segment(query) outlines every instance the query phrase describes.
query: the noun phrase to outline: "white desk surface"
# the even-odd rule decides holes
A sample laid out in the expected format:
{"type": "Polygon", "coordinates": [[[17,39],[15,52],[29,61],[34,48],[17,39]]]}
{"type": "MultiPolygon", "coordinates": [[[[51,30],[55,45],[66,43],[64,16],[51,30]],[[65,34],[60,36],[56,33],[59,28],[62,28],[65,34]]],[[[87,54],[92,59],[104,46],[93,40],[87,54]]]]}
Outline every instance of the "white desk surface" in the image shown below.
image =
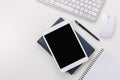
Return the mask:
{"type": "MultiPolygon", "coordinates": [[[[100,23],[100,21],[101,15],[99,17],[97,22],[95,23],[88,22],[79,18],[70,15],[57,10],[37,2],[37,0],[0,0],[0,80],[71,80],[73,79],[71,75],[62,73],[55,67],[57,67],[53,60],[42,47],[38,45],[37,41],[40,37],[43,31],[47,30],[53,23],[55,21],[60,17],[63,17],[72,20],[76,19],[86,26],[89,30],[97,35],[98,33],[98,27],[100,23]]],[[[107,40],[102,39],[103,46],[107,47],[111,52],[118,56],[120,56],[120,22],[119,24],[120,18],[120,9],[119,11],[120,5],[120,0],[107,0],[105,5],[101,13],[102,14],[106,12],[116,16],[117,18],[117,23],[116,30],[114,35],[111,39],[107,39],[107,40]]],[[[79,28],[80,32],[81,33],[83,32],[84,34],[80,34],[89,42],[95,46],[98,42],[90,36],[84,36],[89,34],[86,33],[86,32],[79,28]]]]}

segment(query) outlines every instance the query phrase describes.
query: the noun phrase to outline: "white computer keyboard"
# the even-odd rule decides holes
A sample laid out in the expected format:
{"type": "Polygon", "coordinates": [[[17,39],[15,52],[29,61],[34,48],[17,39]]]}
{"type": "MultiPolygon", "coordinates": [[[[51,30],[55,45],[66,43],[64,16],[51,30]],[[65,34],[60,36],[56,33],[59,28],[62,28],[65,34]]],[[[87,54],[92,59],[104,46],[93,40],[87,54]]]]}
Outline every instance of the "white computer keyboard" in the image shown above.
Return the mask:
{"type": "Polygon", "coordinates": [[[84,18],[91,21],[96,21],[101,10],[105,1],[106,0],[39,0],[39,1],[48,5],[50,5],[56,8],[58,8],[66,11],[73,14],[73,15],[84,18]]]}

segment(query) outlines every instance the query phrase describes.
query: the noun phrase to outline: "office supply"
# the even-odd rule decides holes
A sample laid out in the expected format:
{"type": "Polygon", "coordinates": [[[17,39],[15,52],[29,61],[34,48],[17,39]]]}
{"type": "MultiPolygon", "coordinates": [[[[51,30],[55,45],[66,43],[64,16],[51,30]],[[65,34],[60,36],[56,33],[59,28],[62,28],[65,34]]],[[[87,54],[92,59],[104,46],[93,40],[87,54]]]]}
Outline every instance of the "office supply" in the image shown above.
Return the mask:
{"type": "Polygon", "coordinates": [[[101,49],[94,58],[93,58],[88,66],[83,73],[79,80],[120,80],[120,75],[119,77],[120,72],[119,68],[120,70],[120,59],[119,59],[109,52],[109,50],[101,48],[101,49]]]}
{"type": "Polygon", "coordinates": [[[81,24],[77,21],[75,19],[75,21],[80,27],[86,31],[93,37],[97,40],[100,41],[99,38],[98,38],[92,33],[81,24]]]}
{"type": "Polygon", "coordinates": [[[115,16],[107,14],[103,14],[101,19],[101,23],[99,27],[99,36],[102,38],[111,38],[113,35],[115,30],[116,24],[116,20],[115,16]]]}
{"type": "Polygon", "coordinates": [[[77,34],[76,34],[72,24],[68,21],[64,21],[60,23],[49,29],[42,34],[45,41],[48,47],[51,54],[52,54],[53,58],[55,61],[58,67],[61,72],[65,72],[81,64],[86,62],[87,60],[88,62],[88,56],[87,56],[85,51],[81,43],[78,38],[77,34]]]}
{"type": "Polygon", "coordinates": [[[64,10],[64,11],[74,15],[78,17],[81,17],[88,20],[92,21],[96,21],[99,14],[102,9],[103,5],[105,1],[106,0],[37,0],[43,3],[58,9],[60,10],[64,10]]]}
{"type": "MultiPolygon", "coordinates": [[[[88,57],[96,50],[85,40],[76,32],[76,33],[78,37],[81,42],[81,43],[83,46],[86,52],[86,53],[88,56],[88,57]]],[[[42,36],[37,42],[51,55],[51,54],[42,36]]],[[[80,65],[74,68],[69,70],[68,72],[71,74],[72,74],[82,65],[80,65]]],[[[52,26],[53,28],[54,26],[55,25],[65,20],[63,18],[59,18],[52,26]]]]}

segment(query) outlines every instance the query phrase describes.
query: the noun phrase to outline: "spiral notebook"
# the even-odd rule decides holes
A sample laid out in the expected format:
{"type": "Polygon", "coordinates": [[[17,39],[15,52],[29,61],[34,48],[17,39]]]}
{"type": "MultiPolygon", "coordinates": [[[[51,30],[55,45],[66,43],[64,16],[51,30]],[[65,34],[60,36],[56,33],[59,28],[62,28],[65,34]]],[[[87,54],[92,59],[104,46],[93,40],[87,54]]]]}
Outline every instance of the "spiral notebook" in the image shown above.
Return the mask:
{"type": "Polygon", "coordinates": [[[109,52],[108,50],[101,48],[101,49],[96,56],[92,59],[90,63],[85,70],[81,76],[79,80],[120,80],[120,59],[119,59],[109,52]]]}
{"type": "MultiPolygon", "coordinates": [[[[81,45],[82,43],[84,50],[85,48],[86,53],[88,56],[89,57],[95,50],[82,36],[80,36],[80,34],[76,32],[76,33],[78,37],[81,42],[81,45]]],[[[42,36],[37,42],[51,55],[51,54],[42,36]]],[[[68,72],[71,74],[73,74],[81,65],[78,66],[73,68],[67,71],[68,72]]],[[[52,26],[52,27],[57,24],[65,20],[63,18],[59,18],[52,26]]]]}

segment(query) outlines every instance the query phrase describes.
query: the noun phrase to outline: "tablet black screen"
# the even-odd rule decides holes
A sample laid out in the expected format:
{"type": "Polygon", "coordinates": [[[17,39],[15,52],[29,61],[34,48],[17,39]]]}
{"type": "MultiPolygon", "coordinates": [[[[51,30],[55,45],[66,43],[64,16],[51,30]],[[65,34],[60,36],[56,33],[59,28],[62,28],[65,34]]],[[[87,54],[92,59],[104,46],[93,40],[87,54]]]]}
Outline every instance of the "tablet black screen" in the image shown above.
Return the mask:
{"type": "Polygon", "coordinates": [[[70,24],[68,24],[64,26],[60,28],[59,28],[56,30],[49,33],[45,35],[44,35],[47,42],[57,62],[60,67],[61,68],[62,68],[82,58],[86,56],[85,55],[75,35],[71,27],[70,28],[70,24]]]}

